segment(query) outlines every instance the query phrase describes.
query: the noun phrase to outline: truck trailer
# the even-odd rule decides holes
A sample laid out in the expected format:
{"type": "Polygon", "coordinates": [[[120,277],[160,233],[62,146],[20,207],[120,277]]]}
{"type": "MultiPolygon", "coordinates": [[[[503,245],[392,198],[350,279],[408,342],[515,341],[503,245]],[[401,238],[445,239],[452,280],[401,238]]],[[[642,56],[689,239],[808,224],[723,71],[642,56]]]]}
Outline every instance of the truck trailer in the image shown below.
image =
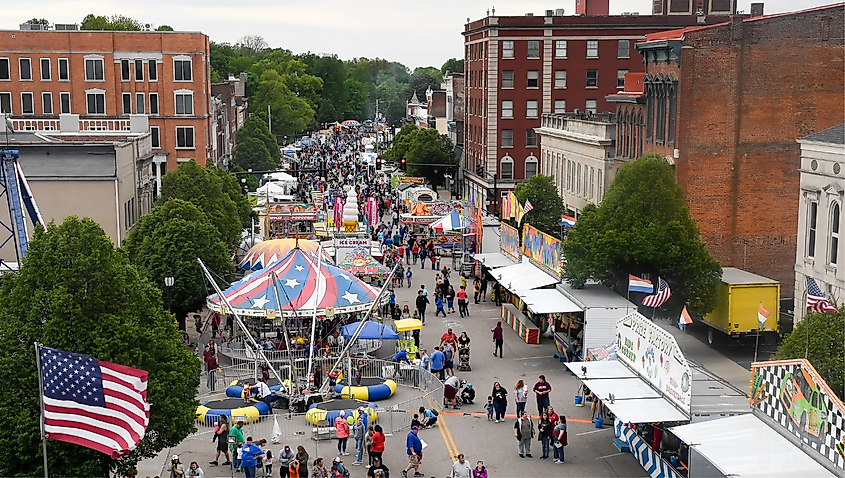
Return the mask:
{"type": "Polygon", "coordinates": [[[712,345],[723,338],[739,339],[746,335],[760,334],[761,339],[767,334],[780,334],[780,285],[777,281],[733,267],[724,267],[720,285],[719,283],[717,307],[701,321],[709,326],[708,335],[708,343],[712,345]],[[761,316],[765,318],[762,328],[759,321],[761,316]]]}

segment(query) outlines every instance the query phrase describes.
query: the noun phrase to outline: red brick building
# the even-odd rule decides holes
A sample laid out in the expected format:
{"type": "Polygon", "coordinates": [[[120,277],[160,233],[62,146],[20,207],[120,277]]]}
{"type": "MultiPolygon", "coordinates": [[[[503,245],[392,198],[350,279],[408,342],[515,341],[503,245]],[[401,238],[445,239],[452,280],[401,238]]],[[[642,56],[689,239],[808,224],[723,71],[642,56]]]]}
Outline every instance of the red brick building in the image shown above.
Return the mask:
{"type": "Polygon", "coordinates": [[[633,15],[607,16],[608,0],[592,1],[581,4],[585,12],[579,16],[563,16],[562,11],[547,11],[545,16],[490,16],[466,24],[464,32],[466,87],[464,169],[464,194],[489,192],[491,212],[499,200],[493,200],[540,171],[540,145],[535,129],[540,127],[542,114],[579,111],[594,114],[609,110],[605,96],[623,89],[626,72],[643,72],[643,61],[634,48],[635,43],[645,40],[647,34],[694,25],[724,22],[728,17],[707,15],[679,15],[645,16],[633,15]]]}
{"type": "Polygon", "coordinates": [[[167,169],[174,169],[179,161],[194,158],[202,164],[213,155],[212,119],[210,112],[210,91],[209,38],[201,33],[173,32],[55,31],[0,31],[0,113],[10,114],[15,124],[32,131],[59,129],[59,114],[78,115],[82,130],[98,131],[128,128],[129,115],[148,115],[154,151],[165,152],[167,169]]]}
{"type": "MultiPolygon", "coordinates": [[[[632,82],[623,94],[608,95],[617,113],[616,157],[634,158],[645,152],[658,152],[676,167],[676,176],[708,249],[722,265],[742,268],[791,285],[794,278],[799,191],[800,149],[795,140],[844,122],[845,82],[843,52],[845,5],[841,3],[792,13],[750,17],[734,17],[728,22],[648,35],[647,41],[636,45],[645,61],[645,74],[640,83],[632,82]]],[[[787,294],[793,287],[781,287],[787,294]]]]}

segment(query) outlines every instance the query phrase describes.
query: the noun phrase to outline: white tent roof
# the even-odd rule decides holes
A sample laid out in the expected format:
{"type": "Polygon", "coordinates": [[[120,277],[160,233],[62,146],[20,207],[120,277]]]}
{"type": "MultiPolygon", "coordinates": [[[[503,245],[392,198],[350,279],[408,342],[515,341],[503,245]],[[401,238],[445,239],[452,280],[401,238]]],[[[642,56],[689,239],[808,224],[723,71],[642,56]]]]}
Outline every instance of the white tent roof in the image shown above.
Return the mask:
{"type": "Polygon", "coordinates": [[[834,478],[833,474],[784,437],[753,414],[746,414],[737,416],[676,427],[669,429],[677,436],[706,458],[724,475],[745,478],[795,477],[810,478],[834,478]]]}
{"type": "Polygon", "coordinates": [[[608,400],[611,393],[615,400],[630,399],[653,398],[660,397],[660,394],[643,381],[635,377],[630,378],[602,379],[588,379],[582,381],[603,401],[608,400]]]}
{"type": "Polygon", "coordinates": [[[516,260],[500,252],[494,252],[492,253],[478,253],[473,255],[474,259],[480,262],[485,266],[491,268],[503,267],[517,264],[516,260]]]}
{"type": "Polygon", "coordinates": [[[297,179],[291,175],[287,173],[283,172],[275,172],[267,175],[267,176],[271,182],[291,182],[296,183],[297,179]]]}
{"type": "Polygon", "coordinates": [[[560,282],[560,280],[552,277],[540,269],[529,262],[525,261],[517,264],[495,269],[492,272],[493,277],[506,288],[512,292],[521,296],[524,291],[546,286],[560,282]]]}
{"type": "Polygon", "coordinates": [[[580,379],[600,379],[623,378],[636,378],[635,374],[621,363],[614,360],[606,361],[570,362],[563,364],[580,379]],[[586,378],[582,371],[582,367],[587,368],[586,378]]]}
{"type": "Polygon", "coordinates": [[[552,289],[536,289],[524,291],[520,294],[520,298],[526,303],[528,308],[531,312],[544,314],[549,313],[558,313],[579,312],[583,310],[576,305],[568,298],[556,290],[552,289]]]}

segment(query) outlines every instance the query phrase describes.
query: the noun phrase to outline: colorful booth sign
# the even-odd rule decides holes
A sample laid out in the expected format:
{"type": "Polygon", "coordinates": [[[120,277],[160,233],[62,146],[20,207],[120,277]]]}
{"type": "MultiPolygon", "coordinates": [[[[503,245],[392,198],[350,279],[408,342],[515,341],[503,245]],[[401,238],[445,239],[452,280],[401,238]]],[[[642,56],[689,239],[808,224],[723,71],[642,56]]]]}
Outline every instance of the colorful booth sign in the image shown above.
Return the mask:
{"type": "Polygon", "coordinates": [[[559,276],[561,273],[561,241],[527,224],[523,225],[523,253],[553,273],[559,276]]]}
{"type": "Polygon", "coordinates": [[[678,406],[689,415],[691,408],[691,385],[692,375],[691,370],[674,336],[641,314],[635,312],[618,320],[616,325],[617,331],[617,359],[626,363],[637,373],[652,384],[669,400],[678,406]]]}
{"type": "Polygon", "coordinates": [[[423,177],[412,177],[404,176],[399,179],[400,183],[422,184],[424,184],[425,180],[423,177]]]}

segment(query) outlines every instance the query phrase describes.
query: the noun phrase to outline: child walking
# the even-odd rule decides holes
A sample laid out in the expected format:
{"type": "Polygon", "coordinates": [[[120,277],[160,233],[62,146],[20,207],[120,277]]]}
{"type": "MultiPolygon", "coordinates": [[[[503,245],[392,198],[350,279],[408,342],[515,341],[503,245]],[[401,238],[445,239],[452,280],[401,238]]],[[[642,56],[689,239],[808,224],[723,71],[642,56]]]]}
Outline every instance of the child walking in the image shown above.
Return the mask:
{"type": "Polygon", "coordinates": [[[494,420],[494,411],[493,398],[492,396],[488,396],[487,403],[485,404],[485,408],[487,412],[487,416],[489,422],[494,420]]]}
{"type": "Polygon", "coordinates": [[[271,450],[267,450],[266,455],[264,459],[264,478],[268,478],[272,477],[272,471],[273,455],[271,450]]]}

